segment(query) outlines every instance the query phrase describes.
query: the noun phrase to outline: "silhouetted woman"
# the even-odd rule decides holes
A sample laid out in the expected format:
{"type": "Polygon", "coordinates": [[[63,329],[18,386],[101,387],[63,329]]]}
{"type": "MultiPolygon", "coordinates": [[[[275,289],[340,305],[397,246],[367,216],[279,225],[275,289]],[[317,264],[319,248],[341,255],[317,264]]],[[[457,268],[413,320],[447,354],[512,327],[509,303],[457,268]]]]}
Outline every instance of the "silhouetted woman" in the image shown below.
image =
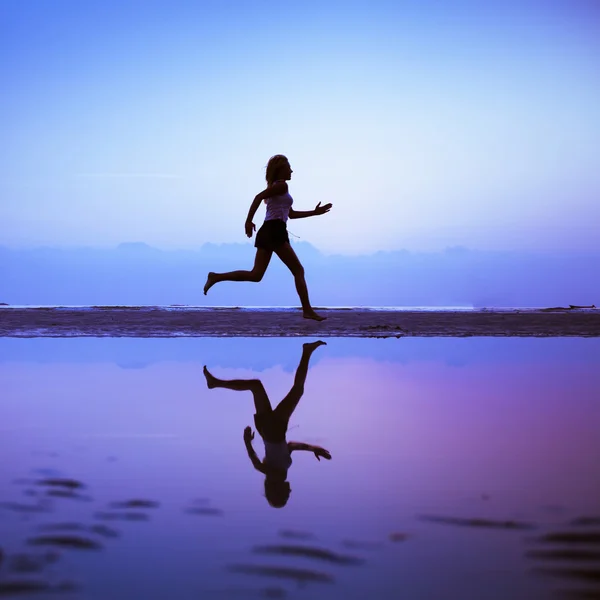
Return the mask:
{"type": "Polygon", "coordinates": [[[320,201],[313,211],[297,211],[292,209],[293,199],[289,193],[287,181],[291,179],[292,171],[288,159],[282,155],[275,155],[269,159],[266,169],[267,188],[256,196],[251,204],[245,224],[246,236],[251,237],[256,228],[252,220],[262,200],[266,203],[266,214],[264,223],[256,234],[255,244],[256,252],[254,265],[252,271],[240,270],[223,273],[209,272],[204,288],[205,295],[213,285],[222,281],[246,281],[259,282],[264,275],[274,251],[294,276],[296,288],[302,307],[304,317],[320,321],[325,318],[316,313],[310,303],[303,267],[289,242],[286,224],[288,218],[295,219],[321,215],[329,211],[332,206],[331,202],[321,207],[320,201]]]}
{"type": "Polygon", "coordinates": [[[265,475],[265,495],[270,505],[279,508],[287,503],[291,490],[287,477],[288,470],[292,463],[291,455],[293,451],[302,450],[313,452],[318,461],[322,457],[330,460],[331,456],[327,450],[319,446],[299,442],[285,441],[290,418],[303,394],[310,358],[316,348],[326,343],[322,341],[304,344],[301,359],[295,375],[294,383],[290,391],[273,410],[261,380],[255,379],[222,380],[214,377],[204,365],[204,372],[209,390],[216,387],[239,391],[252,391],[256,412],[254,419],[256,429],[263,439],[265,447],[265,457],[261,463],[252,446],[254,434],[249,426],[245,428],[243,436],[249,458],[256,469],[265,475]]]}

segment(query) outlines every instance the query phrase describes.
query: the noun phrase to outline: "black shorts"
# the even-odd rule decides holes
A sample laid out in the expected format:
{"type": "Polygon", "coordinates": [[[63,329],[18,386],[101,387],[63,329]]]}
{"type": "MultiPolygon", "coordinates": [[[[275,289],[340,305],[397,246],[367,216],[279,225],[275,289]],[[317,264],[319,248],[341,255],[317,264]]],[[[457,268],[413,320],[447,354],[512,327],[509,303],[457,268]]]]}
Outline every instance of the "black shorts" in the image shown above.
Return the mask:
{"type": "Polygon", "coordinates": [[[274,250],[285,243],[289,243],[289,237],[287,232],[286,223],[282,220],[277,219],[265,221],[256,234],[255,243],[255,247],[273,251],[274,250]]]}
{"type": "Polygon", "coordinates": [[[270,443],[279,443],[285,441],[288,426],[288,422],[278,417],[275,411],[268,412],[256,413],[254,416],[254,421],[257,431],[264,440],[270,443]]]}

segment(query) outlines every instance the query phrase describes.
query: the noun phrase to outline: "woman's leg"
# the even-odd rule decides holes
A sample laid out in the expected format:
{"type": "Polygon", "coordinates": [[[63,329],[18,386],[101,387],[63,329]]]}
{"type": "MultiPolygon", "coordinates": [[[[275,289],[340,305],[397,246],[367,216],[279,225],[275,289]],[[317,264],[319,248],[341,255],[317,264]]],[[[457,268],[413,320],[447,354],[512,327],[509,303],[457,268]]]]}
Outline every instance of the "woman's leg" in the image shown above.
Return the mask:
{"type": "Polygon", "coordinates": [[[254,265],[252,271],[244,270],[239,270],[223,273],[219,273],[209,272],[204,288],[204,295],[206,295],[209,289],[215,284],[222,281],[243,281],[260,282],[268,266],[272,256],[272,251],[262,248],[257,248],[256,252],[254,265]]]}
{"type": "Polygon", "coordinates": [[[284,264],[290,269],[294,277],[297,292],[301,302],[304,317],[320,321],[326,318],[317,314],[312,307],[309,300],[307,287],[304,275],[304,269],[297,256],[290,244],[287,242],[275,249],[275,251],[284,264]]]}
{"type": "Polygon", "coordinates": [[[223,388],[235,391],[251,391],[254,399],[256,413],[263,413],[272,411],[271,405],[263,385],[261,381],[257,379],[246,379],[226,380],[218,379],[211,374],[204,365],[203,371],[207,382],[208,389],[219,388],[223,388]]]}

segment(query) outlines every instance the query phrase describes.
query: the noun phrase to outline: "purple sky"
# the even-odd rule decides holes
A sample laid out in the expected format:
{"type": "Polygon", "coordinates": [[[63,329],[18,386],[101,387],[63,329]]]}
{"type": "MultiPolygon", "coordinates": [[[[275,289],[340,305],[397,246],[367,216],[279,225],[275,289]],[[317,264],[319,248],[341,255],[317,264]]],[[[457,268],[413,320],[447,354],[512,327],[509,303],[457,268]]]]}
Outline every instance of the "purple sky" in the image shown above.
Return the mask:
{"type": "Polygon", "coordinates": [[[600,134],[600,7],[591,0],[511,0],[503,2],[357,1],[270,4],[260,1],[147,1],[5,0],[1,3],[0,76],[4,81],[0,117],[4,141],[0,156],[0,243],[8,246],[63,245],[114,245],[124,241],[143,241],[161,247],[196,247],[205,242],[244,242],[243,222],[252,197],[263,188],[265,162],[274,153],[287,153],[295,172],[290,189],[298,209],[311,209],[319,202],[334,202],[334,210],[321,218],[293,222],[291,231],[326,252],[359,253],[398,248],[435,250],[456,244],[485,249],[599,250],[600,184],[597,144],[600,134]]]}

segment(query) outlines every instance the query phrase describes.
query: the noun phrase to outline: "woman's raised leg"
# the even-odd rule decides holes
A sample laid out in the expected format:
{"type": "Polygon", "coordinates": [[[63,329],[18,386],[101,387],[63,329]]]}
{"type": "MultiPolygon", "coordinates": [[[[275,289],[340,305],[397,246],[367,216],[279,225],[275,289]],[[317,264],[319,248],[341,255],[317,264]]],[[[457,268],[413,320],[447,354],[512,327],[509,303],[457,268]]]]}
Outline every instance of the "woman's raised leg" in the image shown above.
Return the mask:
{"type": "Polygon", "coordinates": [[[252,270],[239,270],[223,273],[209,272],[207,278],[204,288],[204,296],[208,291],[213,285],[222,281],[239,281],[260,282],[264,275],[272,257],[272,251],[262,248],[257,248],[256,252],[254,265],[252,270]]]}

